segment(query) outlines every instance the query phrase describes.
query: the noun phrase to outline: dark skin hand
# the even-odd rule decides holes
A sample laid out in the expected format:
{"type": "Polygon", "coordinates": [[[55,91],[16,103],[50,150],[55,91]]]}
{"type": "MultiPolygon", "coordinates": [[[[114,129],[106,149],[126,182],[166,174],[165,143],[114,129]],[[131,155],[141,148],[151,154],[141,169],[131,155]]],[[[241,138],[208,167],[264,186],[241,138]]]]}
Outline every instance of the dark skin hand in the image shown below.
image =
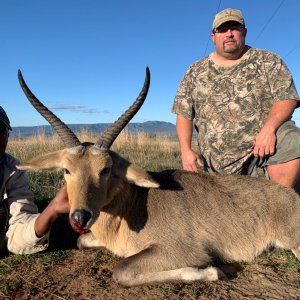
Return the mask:
{"type": "Polygon", "coordinates": [[[70,209],[67,192],[67,188],[66,183],[57,193],[55,197],[42,212],[36,220],[34,228],[37,236],[40,237],[46,234],[50,230],[53,223],[57,218],[60,214],[69,213],[70,209]]]}

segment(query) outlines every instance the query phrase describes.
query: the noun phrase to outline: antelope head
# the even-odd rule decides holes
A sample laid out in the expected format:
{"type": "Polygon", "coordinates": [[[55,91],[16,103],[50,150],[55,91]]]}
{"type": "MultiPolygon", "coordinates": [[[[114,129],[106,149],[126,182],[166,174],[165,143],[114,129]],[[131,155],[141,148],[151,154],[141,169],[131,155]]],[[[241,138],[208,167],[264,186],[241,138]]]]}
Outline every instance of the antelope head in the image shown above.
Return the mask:
{"type": "Polygon", "coordinates": [[[144,187],[153,187],[155,188],[159,186],[151,177],[147,172],[134,166],[129,162],[110,150],[111,145],[122,130],[139,110],[146,98],[150,83],[150,73],[147,67],[144,85],[139,95],[132,105],[108,128],[104,131],[95,143],[89,142],[85,142],[81,143],[78,138],[65,123],[64,123],[52,112],[44,105],[40,102],[30,90],[24,80],[20,70],[19,69],[18,76],[21,87],[30,102],[34,107],[50,124],[64,143],[65,148],[62,150],[42,155],[32,159],[31,161],[18,165],[18,169],[29,170],[48,170],[62,169],[64,172],[64,177],[67,184],[67,189],[70,206],[69,220],[72,227],[77,231],[81,233],[87,231],[100,215],[100,211],[109,205],[114,196],[127,181],[136,185],[144,187]]]}

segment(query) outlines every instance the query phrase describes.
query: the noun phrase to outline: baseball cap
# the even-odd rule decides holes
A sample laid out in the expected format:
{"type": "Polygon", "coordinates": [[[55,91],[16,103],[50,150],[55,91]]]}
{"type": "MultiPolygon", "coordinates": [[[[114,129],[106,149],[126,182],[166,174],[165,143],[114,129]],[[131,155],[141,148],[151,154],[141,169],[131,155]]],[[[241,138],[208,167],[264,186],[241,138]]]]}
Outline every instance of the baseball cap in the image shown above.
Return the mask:
{"type": "Polygon", "coordinates": [[[244,26],[245,26],[245,24],[243,16],[240,10],[229,8],[220,12],[216,15],[214,19],[212,28],[213,30],[217,28],[224,23],[230,21],[234,21],[239,23],[244,26]]]}
{"type": "Polygon", "coordinates": [[[11,128],[9,119],[6,113],[2,107],[0,105],[0,122],[4,123],[10,131],[11,130],[13,129],[11,128]]]}

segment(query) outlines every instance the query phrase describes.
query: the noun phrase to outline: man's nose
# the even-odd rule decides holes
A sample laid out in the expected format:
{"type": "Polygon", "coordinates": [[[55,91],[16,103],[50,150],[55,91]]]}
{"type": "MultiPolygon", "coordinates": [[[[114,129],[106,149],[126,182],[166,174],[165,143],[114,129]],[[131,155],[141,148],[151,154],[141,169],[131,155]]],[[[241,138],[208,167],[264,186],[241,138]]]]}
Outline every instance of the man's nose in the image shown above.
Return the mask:
{"type": "Polygon", "coordinates": [[[226,35],[231,37],[232,35],[233,37],[233,30],[231,28],[228,28],[227,32],[226,30],[226,35]]]}

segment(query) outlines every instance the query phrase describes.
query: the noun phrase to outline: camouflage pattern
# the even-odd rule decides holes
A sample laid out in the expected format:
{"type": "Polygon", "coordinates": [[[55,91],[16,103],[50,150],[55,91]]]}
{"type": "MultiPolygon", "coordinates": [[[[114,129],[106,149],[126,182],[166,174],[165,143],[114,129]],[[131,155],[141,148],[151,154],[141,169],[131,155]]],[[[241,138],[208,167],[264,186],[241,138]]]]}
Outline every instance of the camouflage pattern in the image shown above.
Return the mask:
{"type": "Polygon", "coordinates": [[[201,155],[207,165],[208,170],[217,173],[236,173],[240,174],[251,155],[253,143],[256,136],[263,124],[273,104],[279,100],[289,99],[300,100],[293,82],[290,72],[280,57],[269,51],[252,48],[247,46],[248,50],[244,55],[241,61],[231,67],[226,68],[218,66],[211,60],[211,55],[191,65],[188,69],[178,89],[173,106],[172,112],[194,121],[194,125],[198,131],[198,142],[201,155]]]}

